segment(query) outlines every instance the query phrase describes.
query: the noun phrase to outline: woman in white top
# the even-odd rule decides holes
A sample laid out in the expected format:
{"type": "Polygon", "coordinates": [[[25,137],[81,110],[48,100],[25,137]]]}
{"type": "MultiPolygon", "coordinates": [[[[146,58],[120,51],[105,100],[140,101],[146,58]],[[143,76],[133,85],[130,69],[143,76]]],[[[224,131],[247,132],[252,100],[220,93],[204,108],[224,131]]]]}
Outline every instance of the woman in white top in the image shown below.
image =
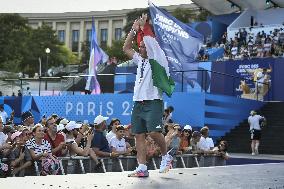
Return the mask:
{"type": "Polygon", "coordinates": [[[92,130],[90,130],[91,132],[88,134],[87,139],[87,144],[85,148],[84,149],[78,146],[78,145],[75,140],[75,139],[78,134],[79,129],[81,126],[81,124],[78,124],[74,121],[70,121],[66,126],[64,130],[63,131],[66,135],[66,144],[68,148],[69,152],[70,155],[74,155],[87,156],[85,157],[90,156],[92,160],[96,162],[97,166],[99,163],[97,157],[95,153],[91,148],[91,143],[94,136],[92,130]]]}
{"type": "Polygon", "coordinates": [[[120,125],[120,120],[116,118],[113,118],[110,123],[109,125],[109,129],[111,129],[106,136],[106,138],[109,144],[110,144],[110,140],[115,136],[116,136],[116,126],[120,125]]]}

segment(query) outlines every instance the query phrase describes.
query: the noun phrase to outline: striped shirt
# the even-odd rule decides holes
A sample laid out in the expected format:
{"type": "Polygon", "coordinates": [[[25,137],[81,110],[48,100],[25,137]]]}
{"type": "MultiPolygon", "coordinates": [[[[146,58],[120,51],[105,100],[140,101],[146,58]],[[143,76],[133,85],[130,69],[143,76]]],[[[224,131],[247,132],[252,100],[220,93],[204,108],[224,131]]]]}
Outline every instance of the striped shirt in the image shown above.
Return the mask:
{"type": "Polygon", "coordinates": [[[51,147],[50,143],[46,140],[42,139],[42,143],[43,144],[39,145],[36,143],[34,138],[33,138],[29,140],[28,140],[26,144],[26,147],[29,149],[33,150],[36,156],[37,155],[41,154],[45,152],[46,152],[50,154],[52,153],[51,148],[51,147]]]}

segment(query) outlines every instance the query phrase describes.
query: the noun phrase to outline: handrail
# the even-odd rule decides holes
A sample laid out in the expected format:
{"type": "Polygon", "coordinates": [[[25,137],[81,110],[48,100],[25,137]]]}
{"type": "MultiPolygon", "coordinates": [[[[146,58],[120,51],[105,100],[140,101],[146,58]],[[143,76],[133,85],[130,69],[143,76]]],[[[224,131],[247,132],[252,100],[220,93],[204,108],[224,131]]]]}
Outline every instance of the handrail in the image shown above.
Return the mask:
{"type": "MultiPolygon", "coordinates": [[[[203,70],[197,69],[193,69],[191,70],[172,71],[169,73],[181,73],[182,78],[181,85],[181,92],[183,92],[184,86],[184,74],[190,72],[209,72],[213,74],[217,74],[223,76],[229,77],[233,79],[238,79],[242,80],[256,83],[256,85],[262,84],[263,85],[269,86],[269,84],[265,82],[255,81],[252,79],[242,77],[233,75],[232,74],[224,73],[217,71],[210,70],[204,69],[203,70]]],[[[45,83],[46,87],[44,88],[47,88],[47,80],[58,80],[62,81],[67,79],[68,86],[69,85],[73,83],[73,85],[75,84],[75,80],[79,80],[83,77],[93,76],[95,75],[89,75],[83,74],[81,75],[68,76],[54,77],[41,77],[37,79],[33,78],[18,78],[21,82],[21,89],[22,87],[22,80],[33,80],[33,81],[37,80],[40,82],[45,80],[45,83]]],[[[127,73],[118,73],[102,74],[98,74],[96,75],[103,76],[112,76],[129,75],[133,75],[137,73],[133,72],[129,72],[127,73]]],[[[203,90],[204,82],[204,78],[206,84],[207,82],[207,75],[205,75],[205,79],[203,75],[202,73],[201,90],[203,90]]],[[[4,81],[16,81],[17,79],[4,79],[4,81]]],[[[39,85],[39,97],[40,95],[41,88],[39,83],[39,85]]],[[[232,91],[232,95],[234,95],[236,91],[232,91]]],[[[233,86],[235,86],[235,81],[233,81],[233,86]]],[[[73,89],[73,94],[76,94],[74,93],[75,91],[73,87],[73,89]]],[[[258,94],[257,96],[257,101],[258,99],[258,94]]],[[[63,86],[67,86],[67,83],[66,85],[63,86]]],[[[233,90],[235,90],[234,87],[233,90]]]]}

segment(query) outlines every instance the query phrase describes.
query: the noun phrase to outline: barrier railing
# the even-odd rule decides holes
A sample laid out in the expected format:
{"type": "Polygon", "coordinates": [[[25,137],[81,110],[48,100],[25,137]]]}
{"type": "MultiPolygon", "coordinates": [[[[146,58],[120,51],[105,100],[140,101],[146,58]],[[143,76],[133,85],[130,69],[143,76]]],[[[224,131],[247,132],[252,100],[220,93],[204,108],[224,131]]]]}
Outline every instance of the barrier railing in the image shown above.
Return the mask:
{"type": "MultiPolygon", "coordinates": [[[[200,88],[200,92],[213,93],[217,93],[223,95],[236,96],[236,90],[241,90],[237,88],[240,86],[239,80],[243,80],[246,84],[249,83],[254,83],[254,90],[250,89],[247,84],[246,88],[249,88],[249,93],[247,94],[244,93],[239,97],[252,99],[257,100],[262,100],[267,93],[267,100],[272,100],[271,90],[269,90],[270,86],[270,83],[264,82],[256,82],[251,79],[240,77],[233,75],[215,71],[209,70],[200,70],[196,69],[198,70],[193,70],[175,71],[172,73],[180,73],[181,77],[181,87],[176,89],[176,91],[185,92],[185,88],[192,85],[185,81],[185,73],[195,72],[196,76],[200,72],[201,79],[197,82],[200,88]],[[231,86],[227,87],[227,89],[222,91],[214,92],[210,91],[211,79],[213,75],[217,75],[216,77],[223,80],[230,80],[231,86]],[[264,86],[261,90],[259,86],[264,86]]],[[[67,85],[61,82],[69,78],[69,84],[72,81],[73,86],[70,92],[72,94],[81,94],[81,92],[78,93],[75,89],[74,84],[79,81],[80,78],[90,76],[92,75],[80,75],[78,76],[73,76],[51,77],[42,77],[38,79],[19,78],[20,89],[23,89],[23,85],[24,85],[23,81],[27,82],[29,81],[38,82],[38,85],[34,82],[34,87],[39,87],[36,89],[34,88],[33,91],[38,91],[37,94],[33,93],[32,95],[43,95],[43,93],[50,95],[63,95],[65,91],[61,91],[62,85],[67,85]],[[45,84],[45,89],[50,89],[43,91],[41,84],[43,81],[45,84]],[[54,87],[56,82],[60,82],[59,86],[54,87]],[[47,86],[50,85],[51,89],[47,86]]],[[[108,76],[112,75],[116,76],[123,75],[132,75],[136,73],[117,73],[115,74],[97,74],[103,77],[104,76],[108,76]]],[[[15,86],[16,79],[5,79],[4,81],[12,83],[12,86],[15,86]]],[[[223,88],[225,89],[225,85],[223,88]]]]}
{"type": "MultiPolygon", "coordinates": [[[[102,164],[101,170],[95,170],[95,162],[88,157],[78,156],[72,156],[68,157],[59,157],[60,169],[62,175],[69,174],[81,174],[99,172],[103,173],[108,172],[116,172],[133,171],[137,165],[137,161],[136,156],[121,156],[117,158],[99,158],[99,160],[102,164]]],[[[211,154],[209,155],[185,154],[181,155],[175,155],[173,162],[173,168],[184,168],[203,167],[218,166],[222,166],[226,165],[226,160],[219,156],[211,154]]],[[[158,169],[161,161],[161,157],[153,157],[147,162],[147,166],[149,170],[154,170],[158,169]]],[[[18,176],[24,176],[26,171],[30,173],[32,172],[39,177],[40,173],[40,169],[38,164],[35,160],[34,166],[29,168],[31,170],[23,170],[18,176]]],[[[4,158],[1,162],[8,162],[8,159],[4,158]]]]}

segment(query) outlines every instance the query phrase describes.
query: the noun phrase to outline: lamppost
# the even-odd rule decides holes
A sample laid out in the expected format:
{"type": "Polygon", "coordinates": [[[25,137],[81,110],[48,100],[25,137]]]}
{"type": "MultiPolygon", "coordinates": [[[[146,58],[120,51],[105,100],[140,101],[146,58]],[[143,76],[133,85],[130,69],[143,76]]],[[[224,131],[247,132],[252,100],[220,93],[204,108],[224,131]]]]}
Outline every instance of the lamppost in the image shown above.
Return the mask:
{"type": "MultiPolygon", "coordinates": [[[[47,57],[46,66],[45,75],[47,78],[48,74],[48,57],[50,52],[51,52],[49,48],[46,48],[45,50],[47,57]]],[[[47,79],[45,82],[45,90],[47,90],[47,79]]]]}
{"type": "Polygon", "coordinates": [[[48,49],[47,47],[45,50],[47,57],[46,61],[47,59],[46,64],[46,69],[45,76],[47,76],[48,68],[48,58],[50,51],[49,47],[48,49]]]}

